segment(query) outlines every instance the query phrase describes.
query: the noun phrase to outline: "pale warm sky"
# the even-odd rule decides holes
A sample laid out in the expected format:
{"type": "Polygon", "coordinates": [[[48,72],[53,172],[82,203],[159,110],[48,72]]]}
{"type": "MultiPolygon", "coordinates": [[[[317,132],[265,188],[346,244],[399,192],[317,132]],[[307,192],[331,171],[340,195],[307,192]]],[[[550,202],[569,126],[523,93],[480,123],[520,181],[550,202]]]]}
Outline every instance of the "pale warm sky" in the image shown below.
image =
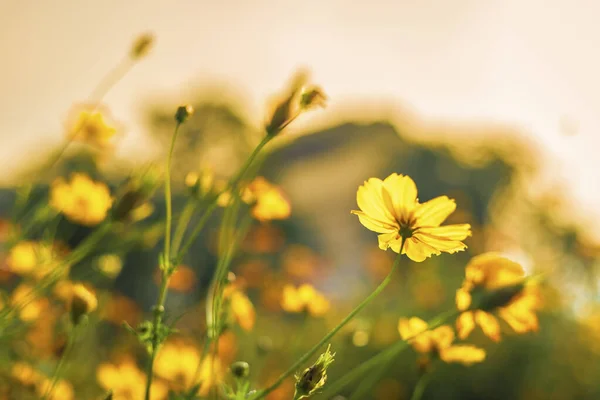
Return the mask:
{"type": "Polygon", "coordinates": [[[568,188],[583,210],[592,210],[600,222],[598,178],[600,159],[597,155],[600,121],[600,23],[600,2],[593,0],[366,0],[225,0],[215,1],[101,0],[0,0],[0,180],[4,180],[22,154],[42,138],[58,143],[65,115],[73,103],[84,99],[98,81],[128,50],[131,41],[139,32],[153,31],[158,41],[152,54],[132,71],[105,99],[115,116],[127,124],[129,131],[122,144],[129,154],[138,151],[141,114],[139,99],[164,93],[183,100],[193,91],[187,86],[201,79],[227,80],[241,88],[249,105],[259,111],[266,97],[280,88],[297,65],[309,66],[330,97],[333,110],[353,98],[388,99],[407,105],[425,118],[434,120],[493,121],[514,125],[542,145],[552,162],[548,169],[564,181],[571,177],[568,188]],[[561,135],[561,120],[577,129],[577,136],[561,135]]]}

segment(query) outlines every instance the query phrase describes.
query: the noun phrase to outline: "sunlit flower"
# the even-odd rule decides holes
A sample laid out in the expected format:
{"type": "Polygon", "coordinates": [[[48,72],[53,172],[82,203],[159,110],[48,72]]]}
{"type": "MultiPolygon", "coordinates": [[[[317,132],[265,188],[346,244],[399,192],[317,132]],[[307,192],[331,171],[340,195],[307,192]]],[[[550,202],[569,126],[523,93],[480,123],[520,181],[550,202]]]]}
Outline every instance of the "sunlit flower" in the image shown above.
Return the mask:
{"type": "Polygon", "coordinates": [[[19,316],[21,320],[28,322],[34,321],[39,318],[41,314],[45,312],[49,307],[49,303],[48,299],[35,296],[35,289],[30,285],[22,283],[14,289],[11,295],[11,304],[19,309],[19,316]]]}
{"type": "MultiPolygon", "coordinates": [[[[96,377],[99,384],[104,390],[112,390],[113,394],[113,400],[138,400],[144,398],[146,383],[146,376],[143,372],[139,370],[134,361],[130,359],[127,359],[117,364],[102,363],[98,368],[96,372],[96,377]]],[[[151,390],[151,400],[166,400],[168,388],[165,384],[157,380],[153,380],[151,390]]]]}
{"type": "MultiPolygon", "coordinates": [[[[64,380],[60,380],[56,382],[50,395],[43,398],[51,400],[73,400],[75,397],[74,389],[70,383],[64,380]]],[[[37,392],[39,396],[43,396],[47,394],[52,382],[51,379],[45,378],[41,382],[37,387],[37,392]]]]}
{"type": "Polygon", "coordinates": [[[56,268],[59,268],[60,257],[62,250],[59,246],[41,242],[23,241],[16,244],[10,251],[7,258],[7,263],[11,271],[17,274],[29,276],[38,279],[42,278],[52,271],[56,272],[56,268]]]}
{"type": "Polygon", "coordinates": [[[105,254],[98,259],[98,269],[106,276],[114,280],[120,273],[122,269],[123,265],[122,258],[115,254],[105,254]]]}
{"type": "Polygon", "coordinates": [[[69,134],[70,139],[79,141],[93,145],[102,148],[106,147],[110,144],[110,140],[116,133],[116,128],[108,123],[104,114],[95,107],[88,110],[84,110],[80,112],[75,122],[71,128],[69,134]]]}
{"type": "Polygon", "coordinates": [[[257,177],[248,187],[255,199],[251,212],[253,217],[260,221],[287,219],[291,213],[291,205],[280,188],[270,183],[262,177],[257,177]]]}
{"type": "Polygon", "coordinates": [[[224,297],[228,299],[231,312],[231,314],[239,326],[246,331],[251,331],[254,326],[256,315],[253,304],[243,291],[235,284],[230,284],[224,291],[224,297]]]}
{"type": "Polygon", "coordinates": [[[352,211],[366,228],[378,233],[379,247],[383,250],[390,248],[395,252],[399,253],[403,237],[405,242],[402,254],[406,254],[411,260],[420,262],[433,255],[439,255],[443,252],[454,253],[465,249],[466,245],[462,241],[471,235],[470,224],[461,224],[440,226],[456,208],[456,202],[444,195],[420,204],[417,197],[417,189],[413,180],[409,177],[393,173],[383,181],[377,178],[371,178],[358,188],[357,201],[360,211],[352,211]]]}
{"type": "Polygon", "coordinates": [[[80,173],[76,173],[71,176],[71,180],[67,183],[63,178],[59,178],[54,181],[51,188],[50,199],[50,205],[67,216],[67,218],[77,223],[89,226],[96,225],[104,220],[112,204],[112,199],[108,188],[103,182],[95,182],[85,175],[80,173]]]}
{"type": "Polygon", "coordinates": [[[98,305],[98,302],[95,294],[82,284],[75,284],[72,289],[72,295],[70,308],[71,316],[73,323],[77,324],[83,316],[95,311],[98,305]]]}
{"type": "Polygon", "coordinates": [[[12,364],[11,371],[11,376],[18,382],[24,386],[30,386],[32,387],[38,385],[43,379],[43,375],[41,374],[30,365],[24,362],[19,361],[12,364]]]}
{"type": "Polygon", "coordinates": [[[167,380],[170,386],[175,390],[183,390],[192,386],[194,382],[195,374],[200,362],[200,356],[198,350],[194,345],[174,341],[165,343],[160,349],[157,355],[154,368],[157,375],[167,380]]]}
{"type": "Polygon", "coordinates": [[[211,388],[216,386],[223,382],[225,371],[221,361],[219,358],[212,357],[212,355],[208,355],[202,360],[196,381],[202,383],[198,394],[201,396],[207,396],[209,393],[211,388]]]}
{"type": "Polygon", "coordinates": [[[281,302],[281,306],[285,311],[293,313],[298,313],[306,311],[311,315],[316,317],[324,315],[330,309],[330,304],[328,300],[311,285],[307,284],[303,284],[297,288],[292,285],[286,285],[283,289],[283,296],[281,302]]]}
{"type": "Polygon", "coordinates": [[[417,352],[438,358],[449,363],[455,362],[467,365],[483,361],[486,355],[484,350],[471,345],[452,345],[455,338],[454,330],[448,325],[441,326],[432,330],[428,330],[428,324],[424,321],[416,317],[408,319],[404,318],[400,319],[398,327],[402,339],[407,340],[417,352]]]}
{"type": "Polygon", "coordinates": [[[215,182],[215,173],[213,169],[209,167],[201,168],[200,172],[190,172],[186,175],[185,180],[185,184],[191,192],[192,194],[197,196],[201,198],[210,194],[213,189],[215,182]]]}
{"type": "MultiPolygon", "coordinates": [[[[185,265],[179,265],[173,272],[170,277],[168,284],[169,289],[180,292],[187,292],[191,291],[196,283],[196,275],[193,269],[185,265]]],[[[159,285],[161,281],[162,272],[157,268],[154,275],[154,281],[159,285]]]]}
{"type": "Polygon", "coordinates": [[[31,241],[23,241],[16,244],[10,251],[7,258],[7,263],[12,272],[19,274],[27,274],[33,271],[37,264],[36,243],[31,241]]]}
{"type": "Polygon", "coordinates": [[[457,320],[458,337],[465,339],[477,325],[481,327],[485,335],[495,341],[500,341],[500,326],[498,320],[492,313],[496,311],[503,320],[517,333],[524,333],[538,329],[538,322],[536,311],[540,306],[541,302],[535,282],[524,282],[525,273],[522,267],[517,263],[500,256],[495,253],[486,253],[473,258],[466,267],[466,277],[461,288],[456,292],[456,303],[459,310],[464,311],[457,320]]]}

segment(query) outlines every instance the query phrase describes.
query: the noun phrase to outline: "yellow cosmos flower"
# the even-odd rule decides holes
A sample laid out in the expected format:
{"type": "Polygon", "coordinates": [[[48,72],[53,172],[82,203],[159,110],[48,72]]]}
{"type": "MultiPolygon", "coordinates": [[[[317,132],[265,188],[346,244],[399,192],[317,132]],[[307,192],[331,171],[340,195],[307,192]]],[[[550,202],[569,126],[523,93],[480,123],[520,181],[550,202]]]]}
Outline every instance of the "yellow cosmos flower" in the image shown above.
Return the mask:
{"type": "Polygon", "coordinates": [[[428,324],[415,316],[409,319],[403,318],[399,321],[398,329],[402,339],[407,340],[417,352],[431,356],[438,357],[445,362],[450,363],[461,363],[465,365],[470,365],[474,363],[481,362],[485,359],[486,355],[484,350],[472,345],[452,345],[455,338],[454,330],[448,325],[441,326],[433,330],[428,330],[428,324]]]}
{"type": "Polygon", "coordinates": [[[16,244],[10,251],[7,258],[7,263],[12,272],[19,274],[28,274],[32,272],[36,266],[38,261],[37,258],[37,246],[35,242],[29,241],[23,241],[16,244]]]}
{"type": "Polygon", "coordinates": [[[255,198],[255,202],[252,208],[251,213],[253,217],[260,221],[287,219],[291,213],[291,205],[280,188],[270,183],[262,177],[258,177],[247,187],[255,198]]]}
{"type": "MultiPolygon", "coordinates": [[[[50,395],[43,398],[50,400],[73,400],[75,397],[74,389],[70,383],[64,380],[59,380],[54,386],[52,391],[50,395]]],[[[52,379],[44,378],[41,382],[37,387],[37,392],[40,397],[46,395],[51,386],[52,379]]]]}
{"type": "Polygon", "coordinates": [[[201,397],[207,397],[211,388],[217,386],[223,382],[225,375],[225,370],[220,359],[216,357],[212,357],[211,355],[207,355],[203,360],[199,370],[196,382],[201,382],[201,386],[198,393],[201,397]]]}
{"type": "Polygon", "coordinates": [[[196,347],[192,345],[180,342],[166,342],[160,349],[157,355],[154,368],[157,375],[167,380],[173,390],[180,391],[192,386],[194,382],[196,370],[200,362],[200,356],[196,347]]]}
{"type": "Polygon", "coordinates": [[[466,245],[462,241],[471,235],[470,224],[461,224],[440,226],[456,208],[456,202],[444,195],[420,204],[417,197],[417,189],[413,180],[409,177],[393,173],[384,180],[371,178],[358,188],[357,201],[360,211],[352,211],[366,228],[378,233],[379,247],[383,250],[390,248],[395,252],[399,254],[403,237],[405,242],[402,254],[406,254],[413,261],[420,262],[433,255],[439,255],[443,252],[454,253],[465,249],[466,245]]]}
{"type": "Polygon", "coordinates": [[[96,225],[105,219],[112,204],[112,199],[108,188],[103,182],[95,182],[87,176],[83,174],[75,173],[68,182],[61,178],[56,179],[52,184],[50,196],[50,205],[57,210],[65,214],[68,219],[80,224],[90,226],[96,225]]]}
{"type": "Polygon", "coordinates": [[[35,292],[33,287],[27,284],[22,283],[14,289],[11,295],[11,304],[14,306],[19,307],[19,315],[20,319],[27,322],[31,322],[36,320],[51,306],[47,298],[36,298],[33,294],[35,292]]]}
{"type": "Polygon", "coordinates": [[[330,309],[330,302],[310,284],[304,284],[296,288],[292,285],[284,285],[281,303],[283,310],[293,313],[298,313],[306,311],[311,315],[316,317],[324,315],[330,309]]]}
{"type": "Polygon", "coordinates": [[[524,269],[517,263],[500,256],[496,253],[486,253],[473,258],[466,267],[466,277],[461,288],[457,291],[456,298],[457,309],[464,311],[457,320],[458,337],[465,339],[477,325],[481,327],[485,335],[495,341],[500,341],[500,324],[492,312],[497,311],[500,317],[517,333],[524,333],[538,329],[538,320],[535,312],[541,305],[540,297],[535,283],[524,283],[524,269]]]}
{"type": "Polygon", "coordinates": [[[102,148],[107,147],[110,143],[110,139],[116,134],[116,128],[110,125],[107,121],[103,113],[94,108],[90,110],[84,110],[80,112],[70,130],[69,137],[72,140],[76,140],[102,148]]]}
{"type": "MultiPolygon", "coordinates": [[[[126,359],[120,363],[116,364],[105,363],[100,365],[96,372],[96,377],[99,384],[104,390],[113,390],[113,400],[138,400],[144,398],[146,383],[146,376],[143,372],[139,370],[134,361],[130,359],[126,359]]],[[[168,388],[165,384],[159,381],[153,380],[151,391],[151,400],[166,400],[168,388]]]]}
{"type": "Polygon", "coordinates": [[[228,286],[224,289],[223,295],[228,301],[231,314],[239,326],[246,331],[251,331],[254,326],[256,317],[255,308],[250,300],[237,284],[233,283],[228,286]]]}
{"type": "Polygon", "coordinates": [[[71,316],[73,323],[77,324],[83,316],[88,314],[96,310],[98,305],[98,302],[95,294],[82,284],[75,284],[72,288],[72,294],[70,308],[71,316]]]}

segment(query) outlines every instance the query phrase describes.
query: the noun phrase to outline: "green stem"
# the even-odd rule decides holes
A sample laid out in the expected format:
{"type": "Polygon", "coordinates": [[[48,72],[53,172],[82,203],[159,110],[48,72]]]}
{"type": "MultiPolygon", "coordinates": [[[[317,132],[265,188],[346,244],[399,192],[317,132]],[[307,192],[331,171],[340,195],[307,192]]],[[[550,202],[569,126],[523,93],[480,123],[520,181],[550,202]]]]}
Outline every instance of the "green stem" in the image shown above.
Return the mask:
{"type": "Polygon", "coordinates": [[[78,325],[75,325],[67,340],[67,345],[61,357],[53,374],[50,385],[43,398],[44,400],[49,398],[53,391],[60,377],[63,367],[71,352],[77,337],[77,331],[78,325]]]}
{"type": "MultiPolygon", "coordinates": [[[[394,273],[402,258],[401,250],[396,258],[392,267],[389,273],[375,290],[354,309],[335,327],[314,346],[298,360],[276,380],[273,384],[257,393],[251,400],[257,400],[263,398],[277,388],[286,378],[292,374],[304,363],[311,357],[357,314],[376,297],[381,293],[390,282],[394,273]]],[[[402,249],[405,241],[403,237],[401,248],[402,249]]]]}
{"type": "Polygon", "coordinates": [[[179,251],[179,249],[183,240],[183,237],[196,208],[197,204],[195,200],[192,199],[187,202],[179,218],[178,223],[176,227],[173,239],[172,249],[172,253],[176,255],[179,251]]]}
{"type": "MultiPolygon", "coordinates": [[[[273,137],[266,135],[253,151],[239,171],[238,174],[231,179],[226,187],[220,194],[224,193],[231,190],[233,196],[235,193],[235,189],[239,183],[244,177],[249,168],[257,157],[260,152],[273,137]]],[[[200,233],[208,219],[217,207],[217,200],[219,196],[218,194],[208,207],[203,216],[190,235],[175,258],[177,260],[181,260],[189,250],[200,233]]]]}
{"type": "Polygon", "coordinates": [[[424,373],[418,380],[411,397],[411,400],[421,400],[422,397],[425,391],[427,385],[431,379],[432,375],[431,373],[424,373]]]}
{"type": "MultiPolygon", "coordinates": [[[[331,398],[341,390],[353,382],[355,382],[366,373],[378,365],[393,359],[409,346],[408,341],[417,336],[414,335],[398,342],[377,354],[368,360],[362,363],[347,373],[332,384],[327,386],[325,390],[321,393],[319,397],[326,398],[331,398]]],[[[456,310],[452,309],[444,312],[435,317],[428,322],[429,329],[435,329],[455,317],[460,313],[456,310]]]]}
{"type": "Polygon", "coordinates": [[[164,312],[164,305],[167,296],[169,279],[172,273],[171,262],[171,236],[172,214],[171,189],[171,166],[173,153],[176,140],[181,125],[181,121],[177,121],[171,142],[165,168],[165,198],[166,216],[164,248],[161,265],[162,276],[158,299],[156,304],[153,308],[153,312],[154,316],[153,323],[151,354],[146,367],[146,372],[147,376],[146,381],[145,400],[150,400],[151,387],[153,376],[153,366],[156,356],[159,344],[159,330],[162,324],[162,319],[164,312]]]}

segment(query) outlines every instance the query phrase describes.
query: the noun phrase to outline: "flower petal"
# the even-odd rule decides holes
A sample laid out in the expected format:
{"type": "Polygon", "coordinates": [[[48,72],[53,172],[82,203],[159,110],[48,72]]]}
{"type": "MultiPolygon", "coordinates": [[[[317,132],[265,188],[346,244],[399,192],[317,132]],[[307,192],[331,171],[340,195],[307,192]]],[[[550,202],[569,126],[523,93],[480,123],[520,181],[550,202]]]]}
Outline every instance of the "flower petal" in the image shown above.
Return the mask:
{"type": "Polygon", "coordinates": [[[379,233],[384,233],[397,232],[398,228],[395,227],[386,222],[381,221],[377,220],[361,211],[356,211],[354,210],[350,213],[357,215],[361,224],[370,230],[379,233]]]}
{"type": "Polygon", "coordinates": [[[475,327],[474,315],[472,311],[468,311],[462,313],[458,318],[456,322],[458,336],[460,339],[464,339],[468,337],[475,327]]]}
{"type": "Polygon", "coordinates": [[[418,232],[427,235],[445,239],[457,241],[461,241],[471,236],[471,228],[470,224],[457,224],[453,225],[449,225],[438,227],[419,227],[418,232]]]}
{"type": "Polygon", "coordinates": [[[479,348],[471,345],[456,345],[443,349],[440,353],[440,358],[444,361],[448,363],[455,362],[461,363],[466,365],[470,365],[474,363],[480,362],[484,360],[486,356],[485,350],[479,348]]]}
{"type": "Polygon", "coordinates": [[[426,258],[430,257],[432,253],[428,251],[428,246],[424,246],[413,237],[406,239],[402,253],[407,255],[411,260],[417,262],[423,262],[426,258]]]}
{"type": "Polygon", "coordinates": [[[479,310],[475,311],[475,320],[477,324],[481,327],[485,335],[496,342],[500,341],[500,326],[497,319],[489,313],[479,310]]]}
{"type": "Polygon", "coordinates": [[[472,301],[472,298],[470,292],[464,288],[461,288],[457,290],[456,295],[456,299],[455,299],[458,310],[463,311],[467,310],[470,306],[472,301]]]}
{"type": "Polygon", "coordinates": [[[449,325],[444,325],[437,328],[431,332],[432,338],[437,345],[437,349],[443,349],[449,347],[454,340],[455,336],[454,331],[449,325]]]}
{"type": "Polygon", "coordinates": [[[383,182],[379,179],[375,178],[371,178],[361,186],[360,186],[357,192],[357,204],[364,213],[375,219],[383,222],[392,223],[395,221],[390,208],[386,207],[383,196],[384,189],[383,182]]]}
{"type": "Polygon", "coordinates": [[[387,177],[383,182],[384,189],[389,195],[395,216],[398,220],[407,221],[410,213],[412,213],[417,205],[417,189],[415,183],[410,177],[394,173],[387,177]]]}
{"type": "Polygon", "coordinates": [[[448,216],[456,210],[456,203],[454,199],[451,199],[446,196],[440,196],[419,205],[414,212],[414,216],[417,218],[417,226],[436,227],[443,223],[448,216]]]}

